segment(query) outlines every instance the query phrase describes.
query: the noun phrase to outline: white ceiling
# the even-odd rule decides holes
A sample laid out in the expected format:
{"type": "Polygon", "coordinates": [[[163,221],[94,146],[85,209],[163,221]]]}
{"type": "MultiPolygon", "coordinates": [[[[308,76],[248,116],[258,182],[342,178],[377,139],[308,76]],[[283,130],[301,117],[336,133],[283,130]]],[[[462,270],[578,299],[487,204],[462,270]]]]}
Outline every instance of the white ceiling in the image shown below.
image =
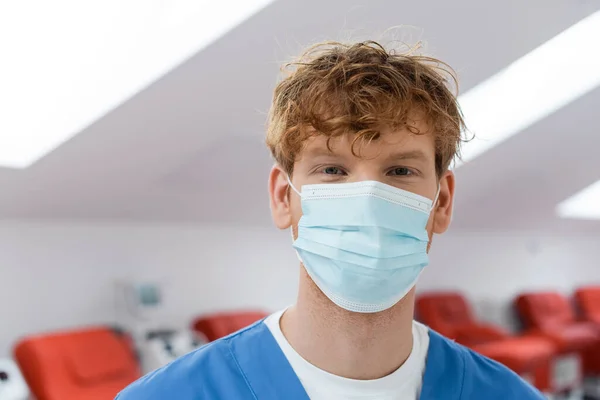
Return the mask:
{"type": "MultiPolygon", "coordinates": [[[[428,52],[454,65],[460,76],[463,91],[467,90],[600,7],[600,2],[589,0],[543,0],[491,2],[472,0],[439,1],[343,0],[278,0],[26,170],[0,170],[0,218],[5,219],[80,219],[109,219],[250,225],[270,224],[266,187],[267,173],[272,163],[263,142],[266,114],[280,63],[312,42],[325,39],[377,39],[386,28],[402,25],[419,26],[405,40],[425,39],[428,52]]],[[[595,118],[600,106],[600,90],[596,90],[457,170],[458,192],[454,224],[459,229],[518,229],[600,233],[600,222],[559,220],[553,216],[556,204],[600,178],[600,132],[595,118]]]]}

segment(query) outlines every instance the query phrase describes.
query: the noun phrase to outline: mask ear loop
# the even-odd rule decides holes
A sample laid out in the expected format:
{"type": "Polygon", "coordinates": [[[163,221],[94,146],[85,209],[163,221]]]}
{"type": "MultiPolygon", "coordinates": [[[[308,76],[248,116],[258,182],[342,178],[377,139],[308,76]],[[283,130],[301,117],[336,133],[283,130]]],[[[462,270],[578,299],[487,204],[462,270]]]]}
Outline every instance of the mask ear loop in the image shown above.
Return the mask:
{"type": "Polygon", "coordinates": [[[439,197],[441,189],[441,186],[438,182],[438,188],[434,199],[431,208],[432,206],[432,210],[437,204],[438,199],[439,201],[439,197]]]}
{"type": "MultiPolygon", "coordinates": [[[[441,186],[438,182],[438,188],[434,199],[432,204],[430,212],[434,209],[439,199],[439,195],[441,190],[441,186]]],[[[428,242],[427,247],[427,253],[429,252],[431,245],[433,237],[433,234],[432,237],[428,242]]]]}
{"type": "MultiPolygon", "coordinates": [[[[287,181],[291,189],[301,197],[302,197],[301,193],[298,191],[291,181],[290,177],[291,176],[287,175],[287,181]]],[[[292,242],[295,242],[296,238],[294,236],[293,226],[290,226],[290,232],[292,240],[292,242]]],[[[302,261],[297,251],[296,250],[296,254],[301,263],[302,261]]]]}
{"type": "Polygon", "coordinates": [[[289,185],[292,189],[295,192],[301,197],[302,197],[301,193],[296,188],[291,181],[290,177],[291,176],[287,175],[287,180],[289,185]]]}

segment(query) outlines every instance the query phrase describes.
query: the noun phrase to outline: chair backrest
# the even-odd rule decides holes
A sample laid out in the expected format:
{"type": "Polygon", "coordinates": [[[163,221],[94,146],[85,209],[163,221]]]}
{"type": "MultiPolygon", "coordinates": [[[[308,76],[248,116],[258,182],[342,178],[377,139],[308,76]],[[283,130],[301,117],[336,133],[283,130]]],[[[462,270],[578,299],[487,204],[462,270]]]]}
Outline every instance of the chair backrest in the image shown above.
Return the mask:
{"type": "Polygon", "coordinates": [[[565,326],[575,322],[575,315],[572,307],[568,299],[559,293],[555,292],[538,292],[534,293],[527,293],[519,295],[516,301],[516,307],[518,312],[525,327],[542,330],[549,330],[565,326]]]}
{"type": "Polygon", "coordinates": [[[105,397],[112,398],[129,384],[140,377],[140,370],[130,338],[126,335],[108,327],[96,327],[85,329],[27,337],[18,342],[15,348],[15,358],[32,392],[38,400],[69,400],[105,397]]]}
{"type": "Polygon", "coordinates": [[[575,293],[575,299],[583,317],[588,321],[600,324],[600,286],[590,286],[578,289],[575,293]]]}
{"type": "Polygon", "coordinates": [[[417,317],[421,321],[444,336],[455,338],[455,329],[464,327],[475,323],[471,310],[466,300],[461,294],[452,292],[440,292],[423,294],[418,296],[415,304],[417,317]]]}
{"type": "Polygon", "coordinates": [[[209,341],[213,341],[231,334],[266,317],[268,314],[261,311],[241,311],[239,312],[225,312],[202,316],[193,321],[192,328],[197,332],[204,335],[209,341]]]}

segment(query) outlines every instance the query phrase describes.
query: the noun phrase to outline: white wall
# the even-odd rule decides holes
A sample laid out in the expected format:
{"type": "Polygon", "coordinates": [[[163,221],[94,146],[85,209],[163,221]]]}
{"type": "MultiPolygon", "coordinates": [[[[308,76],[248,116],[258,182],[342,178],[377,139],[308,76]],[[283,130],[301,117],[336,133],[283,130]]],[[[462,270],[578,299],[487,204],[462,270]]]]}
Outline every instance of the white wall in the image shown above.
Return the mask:
{"type": "Polygon", "coordinates": [[[287,248],[289,236],[274,230],[246,230],[242,232],[232,228],[197,229],[182,227],[152,226],[35,224],[2,224],[0,228],[0,358],[10,353],[14,341],[22,335],[84,324],[111,323],[121,319],[116,309],[116,281],[129,279],[146,280],[160,280],[164,282],[165,306],[161,317],[176,324],[187,324],[193,316],[202,312],[225,308],[256,307],[275,310],[293,302],[297,283],[296,256],[287,248]]]}
{"type": "MultiPolygon", "coordinates": [[[[7,223],[0,225],[0,357],[7,355],[18,336],[31,333],[85,324],[116,322],[122,314],[117,311],[115,301],[115,282],[122,279],[158,280],[164,283],[165,304],[161,318],[176,324],[186,324],[193,316],[206,311],[243,307],[275,310],[294,302],[298,272],[297,261],[291,248],[289,234],[266,228],[238,230],[234,227],[202,228],[142,225],[132,226],[109,224],[7,223]]],[[[476,303],[482,319],[510,323],[509,302],[522,290],[533,288],[556,288],[567,293],[574,287],[594,281],[599,283],[600,238],[586,237],[540,237],[507,233],[456,233],[436,238],[432,251],[431,264],[422,277],[418,290],[460,288],[476,303]]]]}

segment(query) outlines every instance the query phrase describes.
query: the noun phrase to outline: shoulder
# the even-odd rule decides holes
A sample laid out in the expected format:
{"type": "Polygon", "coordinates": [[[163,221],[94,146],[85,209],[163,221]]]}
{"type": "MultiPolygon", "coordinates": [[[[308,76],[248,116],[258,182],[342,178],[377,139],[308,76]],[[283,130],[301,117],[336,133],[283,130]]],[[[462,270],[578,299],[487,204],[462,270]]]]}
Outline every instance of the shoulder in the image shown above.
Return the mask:
{"type": "MultiPolygon", "coordinates": [[[[446,351],[454,355],[457,366],[462,367],[463,372],[459,375],[462,380],[459,399],[485,398],[489,400],[513,399],[526,400],[544,400],[545,398],[540,392],[508,368],[501,364],[439,335],[434,332],[430,332],[443,340],[446,351]]],[[[453,363],[446,364],[451,366],[453,363]]]]}
{"type": "Polygon", "coordinates": [[[161,400],[169,398],[181,400],[224,398],[245,398],[249,389],[245,382],[244,376],[231,352],[231,348],[236,339],[255,326],[254,325],[232,335],[208,344],[139,379],[120,393],[115,400],[161,400]]]}

